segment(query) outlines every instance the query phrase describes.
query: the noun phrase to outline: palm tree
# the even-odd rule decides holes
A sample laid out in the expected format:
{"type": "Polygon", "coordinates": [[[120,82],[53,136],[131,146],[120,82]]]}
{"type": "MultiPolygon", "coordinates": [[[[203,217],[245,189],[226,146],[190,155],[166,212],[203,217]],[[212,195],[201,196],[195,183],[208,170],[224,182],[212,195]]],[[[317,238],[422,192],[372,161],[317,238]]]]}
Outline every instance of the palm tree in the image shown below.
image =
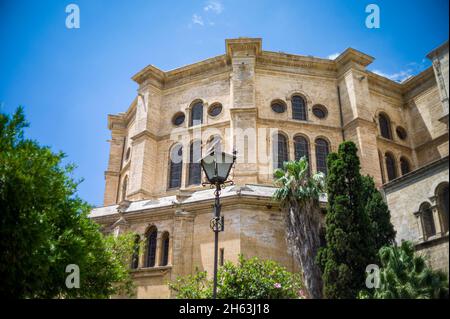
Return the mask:
{"type": "Polygon", "coordinates": [[[381,248],[379,252],[382,267],[379,275],[379,287],[375,289],[372,295],[367,291],[360,292],[359,297],[364,298],[389,299],[421,299],[448,298],[448,280],[446,274],[440,271],[435,271],[427,266],[424,257],[414,254],[414,246],[411,242],[403,241],[400,247],[394,246],[386,246],[381,248]]]}
{"type": "Polygon", "coordinates": [[[274,194],[274,198],[280,202],[281,206],[285,213],[286,229],[288,242],[292,249],[295,258],[302,268],[305,284],[311,298],[322,298],[322,285],[321,272],[319,267],[315,262],[316,255],[320,246],[320,237],[319,233],[320,221],[319,195],[324,190],[324,176],[322,172],[310,176],[308,163],[307,159],[304,157],[297,161],[289,161],[284,163],[282,169],[278,169],[274,171],[275,184],[278,188],[274,194]]]}

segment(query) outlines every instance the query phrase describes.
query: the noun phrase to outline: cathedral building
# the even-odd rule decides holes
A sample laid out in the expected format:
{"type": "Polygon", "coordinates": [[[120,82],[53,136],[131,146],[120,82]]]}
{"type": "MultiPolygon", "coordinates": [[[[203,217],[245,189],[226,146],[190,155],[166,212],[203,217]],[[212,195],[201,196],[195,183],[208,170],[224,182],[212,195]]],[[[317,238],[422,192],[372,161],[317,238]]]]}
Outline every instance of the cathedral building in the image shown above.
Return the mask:
{"type": "MultiPolygon", "coordinates": [[[[138,84],[137,95],[126,112],[108,116],[108,127],[111,132],[109,164],[105,174],[104,206],[95,208],[90,216],[108,232],[117,233],[133,231],[144,244],[130,265],[137,289],[137,298],[168,298],[172,296],[167,284],[178,276],[205,270],[212,275],[214,237],[210,227],[215,191],[201,184],[206,180],[198,161],[210,146],[220,147],[227,152],[237,151],[237,159],[229,178],[235,183],[222,190],[221,200],[226,229],[219,236],[219,264],[228,261],[236,262],[239,255],[275,260],[294,272],[298,269],[286,244],[283,215],[273,198],[273,169],[281,166],[284,161],[308,157],[311,171],[327,173],[326,157],[346,139],[355,142],[359,150],[362,173],[371,175],[384,195],[390,209],[398,241],[411,240],[427,258],[432,267],[448,271],[448,182],[449,178],[448,143],[449,50],[447,42],[429,54],[432,66],[401,83],[396,82],[366,70],[375,58],[349,47],[334,60],[262,50],[262,40],[258,38],[240,38],[225,40],[225,54],[169,71],[163,71],[150,64],[131,78],[138,84]]],[[[326,196],[320,200],[325,204],[326,196]]]]}

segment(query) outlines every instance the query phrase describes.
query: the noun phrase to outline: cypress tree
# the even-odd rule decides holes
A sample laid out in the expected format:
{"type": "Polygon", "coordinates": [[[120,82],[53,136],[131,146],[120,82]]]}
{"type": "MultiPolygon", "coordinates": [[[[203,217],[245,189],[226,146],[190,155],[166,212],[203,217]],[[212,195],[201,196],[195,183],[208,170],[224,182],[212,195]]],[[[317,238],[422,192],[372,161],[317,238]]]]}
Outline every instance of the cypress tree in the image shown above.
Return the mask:
{"type": "Polygon", "coordinates": [[[327,180],[328,205],[326,219],[326,246],[321,249],[317,257],[317,261],[323,271],[324,295],[328,298],[355,298],[359,290],[365,287],[365,268],[376,260],[376,252],[372,238],[370,223],[368,216],[365,210],[365,203],[363,197],[363,180],[360,174],[360,163],[357,153],[357,147],[353,142],[348,141],[341,144],[337,153],[330,153],[327,162],[329,174],[327,180]]]}
{"type": "Polygon", "coordinates": [[[365,210],[370,221],[370,225],[376,252],[382,247],[394,244],[396,233],[390,219],[391,215],[387,205],[384,201],[380,192],[376,188],[372,177],[368,176],[363,176],[363,199],[365,202],[365,210]]]}

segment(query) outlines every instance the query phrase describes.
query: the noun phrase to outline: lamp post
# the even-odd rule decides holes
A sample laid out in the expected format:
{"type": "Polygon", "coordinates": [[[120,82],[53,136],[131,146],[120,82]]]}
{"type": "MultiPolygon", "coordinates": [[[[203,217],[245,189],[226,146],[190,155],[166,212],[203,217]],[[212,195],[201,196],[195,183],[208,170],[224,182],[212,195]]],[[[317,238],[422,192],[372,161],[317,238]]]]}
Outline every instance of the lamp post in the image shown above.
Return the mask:
{"type": "Polygon", "coordinates": [[[211,187],[215,187],[214,196],[215,194],[215,200],[213,212],[213,217],[210,222],[210,226],[214,233],[214,274],[213,297],[216,300],[217,292],[217,279],[218,257],[218,233],[224,230],[224,221],[223,216],[220,215],[221,210],[220,197],[220,193],[222,186],[231,181],[226,181],[236,158],[235,154],[228,154],[224,152],[215,150],[215,145],[213,145],[204,157],[200,160],[202,168],[211,187]]]}

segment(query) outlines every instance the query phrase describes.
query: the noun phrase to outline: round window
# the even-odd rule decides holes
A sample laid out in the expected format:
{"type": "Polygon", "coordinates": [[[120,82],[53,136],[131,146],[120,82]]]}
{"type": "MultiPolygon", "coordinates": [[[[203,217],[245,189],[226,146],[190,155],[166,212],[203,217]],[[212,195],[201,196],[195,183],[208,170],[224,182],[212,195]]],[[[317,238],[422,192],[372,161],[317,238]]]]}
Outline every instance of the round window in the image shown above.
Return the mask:
{"type": "Polygon", "coordinates": [[[208,114],[213,117],[218,116],[222,111],[222,105],[220,103],[216,103],[214,104],[213,104],[209,107],[208,114]]]}
{"type": "Polygon", "coordinates": [[[404,128],[399,126],[399,127],[396,128],[396,132],[398,137],[402,140],[405,140],[407,137],[407,133],[405,129],[404,128]]]}
{"type": "Polygon", "coordinates": [[[177,126],[181,125],[184,122],[185,118],[185,114],[181,112],[177,113],[176,113],[172,119],[172,123],[177,126]]]}
{"type": "Polygon", "coordinates": [[[322,105],[315,105],[312,110],[313,114],[318,118],[320,119],[324,119],[327,115],[328,113],[326,108],[322,105]]]}
{"type": "Polygon", "coordinates": [[[271,105],[272,110],[276,113],[284,113],[286,111],[286,107],[284,103],[281,101],[273,101],[271,105]]]}

